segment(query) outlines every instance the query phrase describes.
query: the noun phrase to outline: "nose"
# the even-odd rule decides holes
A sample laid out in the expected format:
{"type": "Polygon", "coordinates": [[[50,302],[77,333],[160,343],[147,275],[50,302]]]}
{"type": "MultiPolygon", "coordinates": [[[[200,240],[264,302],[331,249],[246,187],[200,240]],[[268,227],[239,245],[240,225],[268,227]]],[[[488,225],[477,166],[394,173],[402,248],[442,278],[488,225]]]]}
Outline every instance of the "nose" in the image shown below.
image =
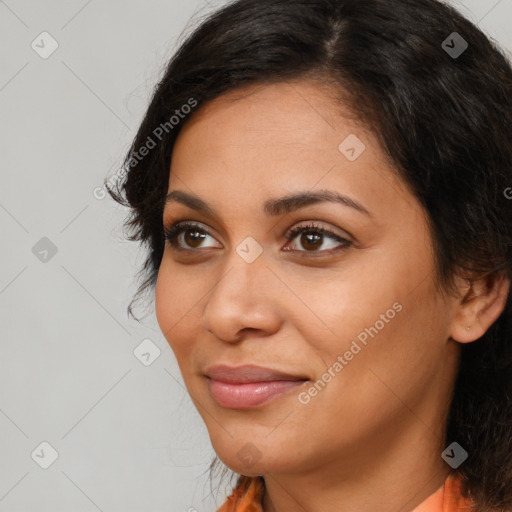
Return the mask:
{"type": "Polygon", "coordinates": [[[271,335],[279,329],[282,321],[278,300],[279,295],[283,295],[283,286],[268,267],[263,253],[252,263],[245,262],[235,251],[225,266],[225,271],[219,278],[208,297],[202,317],[202,324],[204,329],[210,332],[217,338],[226,342],[239,342],[246,332],[251,332],[259,336],[271,335]]]}

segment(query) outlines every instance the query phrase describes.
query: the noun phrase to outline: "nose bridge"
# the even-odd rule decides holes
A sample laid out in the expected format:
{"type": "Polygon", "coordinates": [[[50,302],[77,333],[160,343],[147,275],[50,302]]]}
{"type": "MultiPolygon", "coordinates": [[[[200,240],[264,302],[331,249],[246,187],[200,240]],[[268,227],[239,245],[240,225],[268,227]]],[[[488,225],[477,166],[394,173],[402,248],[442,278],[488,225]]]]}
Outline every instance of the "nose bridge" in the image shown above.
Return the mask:
{"type": "Polygon", "coordinates": [[[236,339],[239,331],[247,328],[258,329],[267,331],[275,329],[278,324],[278,313],[276,309],[276,304],[272,298],[268,281],[272,276],[262,249],[256,256],[254,241],[245,241],[234,247],[226,260],[225,270],[217,283],[213,288],[207,300],[203,314],[203,326],[217,337],[227,341],[236,339]]]}
{"type": "Polygon", "coordinates": [[[269,275],[269,271],[266,265],[266,261],[262,249],[258,255],[256,255],[254,246],[249,242],[243,242],[233,248],[226,261],[225,270],[222,277],[214,288],[210,300],[214,298],[213,295],[225,296],[226,300],[230,297],[237,299],[240,306],[246,303],[252,303],[256,305],[265,287],[261,285],[268,281],[269,275]]]}

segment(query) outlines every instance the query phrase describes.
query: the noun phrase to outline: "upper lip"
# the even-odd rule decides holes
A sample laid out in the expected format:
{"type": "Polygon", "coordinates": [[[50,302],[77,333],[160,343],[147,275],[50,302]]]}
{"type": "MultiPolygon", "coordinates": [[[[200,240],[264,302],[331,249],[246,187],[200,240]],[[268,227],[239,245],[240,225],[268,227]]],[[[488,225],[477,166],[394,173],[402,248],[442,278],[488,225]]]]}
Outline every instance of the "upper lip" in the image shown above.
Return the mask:
{"type": "Polygon", "coordinates": [[[253,382],[276,381],[296,381],[307,380],[305,377],[294,375],[284,372],[254,365],[233,366],[223,365],[217,365],[208,368],[204,373],[207,376],[215,380],[232,383],[246,383],[253,382]]]}

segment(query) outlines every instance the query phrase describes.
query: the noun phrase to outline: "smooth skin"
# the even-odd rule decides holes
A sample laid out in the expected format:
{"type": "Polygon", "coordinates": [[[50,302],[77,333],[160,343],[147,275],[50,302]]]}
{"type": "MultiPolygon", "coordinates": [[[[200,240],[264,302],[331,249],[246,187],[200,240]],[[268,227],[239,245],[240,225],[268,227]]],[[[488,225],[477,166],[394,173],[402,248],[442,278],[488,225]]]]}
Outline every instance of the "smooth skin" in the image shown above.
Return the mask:
{"type": "Polygon", "coordinates": [[[436,288],[432,244],[424,210],[403,182],[397,177],[372,132],[343,111],[328,89],[315,82],[302,80],[270,85],[250,86],[227,93],[202,107],[185,124],[174,147],[168,189],[196,195],[213,210],[206,214],[177,201],[167,202],[163,216],[164,227],[186,220],[198,225],[175,238],[176,248],[167,240],[156,285],[156,314],[161,329],[174,352],[189,393],[207,427],[213,447],[223,462],[238,473],[265,477],[264,512],[384,512],[412,510],[443,484],[451,469],[441,457],[445,425],[461,344],[477,340],[502,313],[510,284],[504,277],[473,282],[458,277],[459,296],[444,295],[436,288]],[[210,394],[204,369],[215,364],[239,365],[254,364],[309,378],[303,386],[250,410],[227,409],[217,404],[210,394]],[[297,396],[309,388],[346,352],[360,333],[373,325],[397,302],[403,307],[306,405],[297,396]],[[264,209],[265,202],[292,194],[330,190],[360,203],[370,214],[339,203],[323,201],[286,213],[267,214],[264,209]],[[338,146],[352,133],[366,146],[358,158],[351,162],[338,146]],[[251,264],[242,259],[236,248],[249,236],[264,250],[251,264]],[[288,229],[314,223],[348,242],[314,231],[286,240],[288,229]]]}

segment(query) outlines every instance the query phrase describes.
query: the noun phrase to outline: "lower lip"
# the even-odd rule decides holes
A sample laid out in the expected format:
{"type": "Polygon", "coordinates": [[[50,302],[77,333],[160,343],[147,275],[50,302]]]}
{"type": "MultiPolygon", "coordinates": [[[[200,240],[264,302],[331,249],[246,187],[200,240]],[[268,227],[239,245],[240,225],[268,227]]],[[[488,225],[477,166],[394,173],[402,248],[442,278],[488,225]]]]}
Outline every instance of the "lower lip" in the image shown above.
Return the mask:
{"type": "Polygon", "coordinates": [[[274,381],[262,382],[240,383],[228,383],[208,378],[210,393],[218,404],[223,407],[235,409],[246,409],[258,406],[287,392],[300,386],[307,381],[274,381]]]}

